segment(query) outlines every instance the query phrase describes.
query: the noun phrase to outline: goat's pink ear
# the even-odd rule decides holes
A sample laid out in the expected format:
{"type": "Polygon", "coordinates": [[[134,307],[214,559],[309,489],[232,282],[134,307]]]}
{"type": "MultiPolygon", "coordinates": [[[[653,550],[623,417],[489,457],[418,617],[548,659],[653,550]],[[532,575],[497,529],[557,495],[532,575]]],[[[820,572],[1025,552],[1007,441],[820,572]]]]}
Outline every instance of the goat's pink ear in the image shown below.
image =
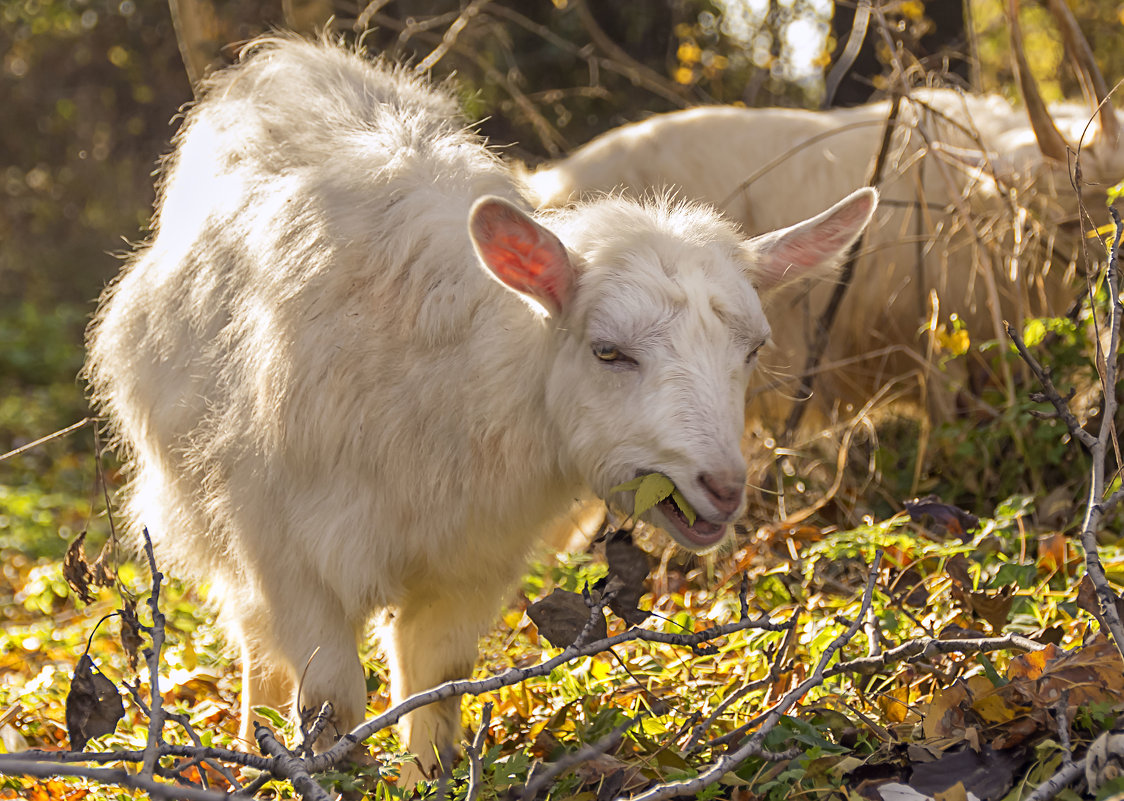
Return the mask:
{"type": "Polygon", "coordinates": [[[511,203],[496,197],[484,197],[476,202],[470,213],[469,230],[474,247],[482,263],[495,278],[509,288],[538,302],[552,316],[562,312],[570,301],[576,279],[574,267],[565,248],[556,236],[511,203]]]}
{"type": "Polygon", "coordinates": [[[750,267],[751,278],[758,291],[767,292],[799,279],[827,275],[839,266],[870,220],[877,205],[878,195],[873,188],[864,188],[853,193],[826,211],[804,222],[752,239],[745,243],[744,248],[752,263],[750,267]]]}

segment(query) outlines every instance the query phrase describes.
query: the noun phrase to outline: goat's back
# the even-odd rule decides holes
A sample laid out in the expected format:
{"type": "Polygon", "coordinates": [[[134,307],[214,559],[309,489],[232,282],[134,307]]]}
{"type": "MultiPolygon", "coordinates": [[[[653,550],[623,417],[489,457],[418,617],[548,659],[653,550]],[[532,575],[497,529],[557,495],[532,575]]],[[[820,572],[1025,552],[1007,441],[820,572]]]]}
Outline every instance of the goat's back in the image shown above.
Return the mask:
{"type": "MultiPolygon", "coordinates": [[[[541,336],[512,334],[526,350],[516,361],[496,333],[525,327],[528,310],[477,267],[465,225],[472,202],[481,195],[517,196],[509,174],[459,118],[452,100],[397,68],[370,65],[337,48],[296,41],[264,41],[245,64],[218,74],[187,118],[165,170],[153,235],[106,292],[90,334],[87,372],[93,395],[133,462],[128,517],[150,528],[165,558],[173,558],[180,571],[217,580],[238,574],[240,560],[292,560],[295,570],[339,577],[340,587],[387,584],[370,590],[384,600],[417,562],[480,558],[482,582],[490,581],[485,554],[451,548],[451,537],[485,503],[506,504],[514,520],[530,526],[547,495],[558,491],[535,460],[546,433],[534,415],[535,363],[541,336]],[[420,508],[439,509],[442,519],[419,527],[420,508]],[[517,382],[530,385],[518,403],[508,388],[517,382]],[[377,524],[383,536],[356,536],[377,524]],[[374,578],[363,575],[373,563],[383,565],[374,578]],[[428,527],[425,538],[405,535],[428,527]]],[[[368,607],[380,598],[362,597],[355,604],[368,607]]]]}

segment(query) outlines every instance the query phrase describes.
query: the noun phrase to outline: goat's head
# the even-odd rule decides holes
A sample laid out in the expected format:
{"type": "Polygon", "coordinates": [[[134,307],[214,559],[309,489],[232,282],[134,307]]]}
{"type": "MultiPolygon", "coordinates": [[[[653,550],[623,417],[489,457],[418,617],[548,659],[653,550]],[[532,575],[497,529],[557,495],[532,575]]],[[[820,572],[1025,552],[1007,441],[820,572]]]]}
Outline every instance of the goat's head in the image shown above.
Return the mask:
{"type": "Polygon", "coordinates": [[[771,336],[759,295],[794,280],[830,275],[871,217],[878,197],[872,189],[860,190],[822,214],[794,227],[746,241],[710,208],[666,200],[638,203],[615,196],[542,216],[542,225],[504,200],[484,197],[473,208],[469,227],[479,259],[495,279],[546,309],[554,344],[545,397],[549,422],[561,434],[560,462],[579,473],[598,495],[631,509],[628,495],[613,488],[643,474],[658,472],[670,478],[699,514],[691,524],[670,500],[657,505],[648,516],[688,549],[701,550],[717,545],[744,506],[745,462],[741,452],[746,386],[760,350],[771,336]]]}

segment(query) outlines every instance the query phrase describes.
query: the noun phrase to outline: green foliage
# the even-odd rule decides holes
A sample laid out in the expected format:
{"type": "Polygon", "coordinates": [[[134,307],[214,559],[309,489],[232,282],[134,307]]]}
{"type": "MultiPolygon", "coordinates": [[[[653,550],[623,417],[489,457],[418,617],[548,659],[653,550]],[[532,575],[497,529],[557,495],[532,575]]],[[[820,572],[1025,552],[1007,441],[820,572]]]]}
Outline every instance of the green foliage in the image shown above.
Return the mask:
{"type": "Polygon", "coordinates": [[[62,382],[73,382],[83,362],[82,333],[86,323],[87,311],[79,305],[57,304],[47,308],[25,301],[5,311],[0,310],[0,341],[5,343],[0,352],[0,385],[44,386],[62,382]]]}
{"type": "Polygon", "coordinates": [[[633,517],[638,519],[642,514],[670,496],[678,509],[682,512],[689,525],[693,525],[697,517],[697,513],[683,494],[667,476],[659,473],[650,473],[611,488],[609,493],[635,491],[633,517]]]}

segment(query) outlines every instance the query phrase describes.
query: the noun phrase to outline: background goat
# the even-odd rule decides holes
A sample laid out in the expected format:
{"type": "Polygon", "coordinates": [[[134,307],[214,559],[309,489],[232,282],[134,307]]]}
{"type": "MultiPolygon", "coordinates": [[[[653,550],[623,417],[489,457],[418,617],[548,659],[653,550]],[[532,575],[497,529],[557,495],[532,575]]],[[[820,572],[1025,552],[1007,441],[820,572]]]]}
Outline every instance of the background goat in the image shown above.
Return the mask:
{"type": "MultiPolygon", "coordinates": [[[[139,249],[105,295],[89,335],[88,375],[93,395],[131,459],[130,518],[151,530],[159,556],[183,574],[210,581],[223,621],[243,650],[243,737],[256,704],[314,709],[330,700],[338,730],[352,729],[365,715],[365,680],[356,645],[371,614],[380,613],[395,700],[472,672],[477,645],[542,526],[589,488],[601,496],[636,475],[657,470],[672,478],[700,515],[692,526],[666,502],[652,513],[686,548],[714,547],[744,504],[745,463],[739,450],[746,385],[759,349],[771,334],[757,295],[793,279],[823,275],[836,264],[874,212],[875,192],[862,190],[809,222],[747,242],[711,209],[690,203],[612,198],[529,217],[514,176],[465,127],[452,99],[395,70],[330,45],[274,39],[256,42],[244,64],[216,75],[187,119],[165,168],[152,241],[139,249]],[[305,663],[300,699],[291,697],[305,663]]],[[[416,711],[405,723],[405,742],[427,772],[459,732],[459,707],[448,701],[416,711]]]]}
{"type": "MultiPolygon", "coordinates": [[[[879,187],[883,197],[831,335],[823,364],[828,370],[817,385],[824,403],[867,401],[885,381],[909,373],[919,375],[923,398],[935,419],[948,419],[967,375],[937,370],[938,344],[928,337],[955,314],[978,339],[1005,339],[1000,320],[1064,313],[1080,291],[1071,279],[1078,237],[1056,234],[1079,216],[1069,183],[1065,150],[1083,143],[1081,161],[1090,196],[1124,178],[1124,152],[1118,143],[1119,122],[1110,104],[1101,107],[1101,125],[1088,129],[1090,109],[1068,104],[1055,107],[1052,121],[1025,66],[1018,36],[1013,45],[1029,114],[994,96],[977,96],[950,89],[916,89],[902,100],[879,187]]],[[[869,181],[893,107],[889,100],[851,108],[816,111],[776,108],[705,107],[662,115],[608,132],[565,159],[537,170],[528,179],[541,206],[556,206],[581,196],[621,189],[635,193],[672,188],[684,197],[714,203],[752,235],[796,222],[809,197],[833,201],[869,181]]],[[[823,284],[794,288],[771,299],[768,310],[787,332],[770,358],[779,372],[799,376],[832,287],[823,284]]],[[[1105,99],[1104,83],[1090,57],[1077,62],[1100,102],[1105,99]]],[[[780,393],[764,396],[757,407],[775,426],[785,408],[780,393]]],[[[1064,3],[1050,3],[1064,28],[1077,30],[1064,3]]]]}

